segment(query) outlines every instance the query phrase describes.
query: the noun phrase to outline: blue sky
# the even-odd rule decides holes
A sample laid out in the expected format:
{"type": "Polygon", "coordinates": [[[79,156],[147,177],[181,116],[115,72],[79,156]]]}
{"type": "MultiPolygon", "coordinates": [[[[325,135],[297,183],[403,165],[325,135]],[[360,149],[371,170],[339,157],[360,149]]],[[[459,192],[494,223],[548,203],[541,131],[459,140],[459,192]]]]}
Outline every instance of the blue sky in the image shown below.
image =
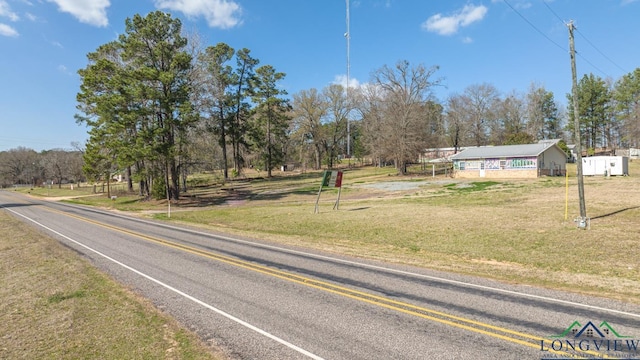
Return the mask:
{"type": "MultiPolygon", "coordinates": [[[[123,34],[125,18],[162,9],[182,20],[184,30],[198,33],[206,46],[224,42],[237,49],[247,47],[262,65],[269,64],[288,75],[281,84],[291,95],[301,90],[324,87],[334,82],[345,83],[347,69],[346,30],[346,0],[0,0],[0,151],[23,146],[39,151],[56,148],[70,149],[73,141],[82,143],[87,139],[86,128],[76,124],[74,116],[77,112],[75,98],[81,83],[76,71],[87,66],[86,54],[123,34]]],[[[588,73],[616,80],[640,66],[640,32],[637,28],[640,0],[350,0],[350,85],[368,83],[372,71],[400,60],[440,67],[436,74],[444,85],[436,90],[436,97],[443,102],[451,94],[462,93],[468,85],[491,83],[503,94],[525,93],[533,82],[553,92],[560,103],[565,103],[571,84],[567,21],[573,19],[577,27],[576,40],[578,77],[588,73]]]]}

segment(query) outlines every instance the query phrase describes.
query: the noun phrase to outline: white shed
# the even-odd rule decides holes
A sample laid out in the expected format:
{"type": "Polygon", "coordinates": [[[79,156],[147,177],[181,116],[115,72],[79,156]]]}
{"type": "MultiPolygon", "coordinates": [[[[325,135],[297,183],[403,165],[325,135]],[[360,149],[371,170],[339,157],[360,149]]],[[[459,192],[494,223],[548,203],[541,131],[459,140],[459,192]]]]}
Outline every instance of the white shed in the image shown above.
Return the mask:
{"type": "Polygon", "coordinates": [[[610,175],[627,176],[629,175],[628,168],[628,157],[620,156],[594,156],[590,157],[586,157],[582,158],[583,171],[583,175],[588,176],[600,175],[605,176],[610,175]]]}

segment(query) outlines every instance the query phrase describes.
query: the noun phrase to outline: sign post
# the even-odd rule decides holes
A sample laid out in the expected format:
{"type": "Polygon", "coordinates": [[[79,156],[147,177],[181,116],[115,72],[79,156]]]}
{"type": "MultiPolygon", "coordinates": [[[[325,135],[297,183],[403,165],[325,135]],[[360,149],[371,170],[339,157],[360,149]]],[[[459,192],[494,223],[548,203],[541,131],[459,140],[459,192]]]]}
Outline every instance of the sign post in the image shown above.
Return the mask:
{"type": "Polygon", "coordinates": [[[343,171],[324,171],[322,182],[320,187],[315,205],[314,213],[319,213],[319,201],[322,189],[324,186],[329,187],[336,187],[339,189],[337,198],[333,208],[335,210],[339,208],[339,203],[341,192],[341,188],[343,171]]]}

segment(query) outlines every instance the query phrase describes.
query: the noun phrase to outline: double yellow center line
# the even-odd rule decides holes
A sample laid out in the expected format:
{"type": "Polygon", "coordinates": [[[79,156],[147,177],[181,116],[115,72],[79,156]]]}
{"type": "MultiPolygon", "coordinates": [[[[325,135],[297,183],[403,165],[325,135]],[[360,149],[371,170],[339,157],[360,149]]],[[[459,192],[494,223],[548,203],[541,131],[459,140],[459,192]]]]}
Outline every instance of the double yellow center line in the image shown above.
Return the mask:
{"type": "MultiPolygon", "coordinates": [[[[542,341],[549,341],[549,339],[449,314],[443,312],[372,294],[289,272],[276,269],[190,246],[140,233],[135,231],[114,226],[76,215],[53,209],[47,207],[47,210],[54,212],[105,228],[139,238],[144,240],[227,264],[302,285],[377,306],[458,328],[500,339],[525,346],[542,350],[542,341]]],[[[601,358],[609,358],[604,354],[590,350],[586,351],[576,349],[576,354],[592,355],[601,358]]],[[[576,355],[563,351],[556,351],[552,349],[545,349],[545,352],[558,354],[568,358],[576,355]]]]}

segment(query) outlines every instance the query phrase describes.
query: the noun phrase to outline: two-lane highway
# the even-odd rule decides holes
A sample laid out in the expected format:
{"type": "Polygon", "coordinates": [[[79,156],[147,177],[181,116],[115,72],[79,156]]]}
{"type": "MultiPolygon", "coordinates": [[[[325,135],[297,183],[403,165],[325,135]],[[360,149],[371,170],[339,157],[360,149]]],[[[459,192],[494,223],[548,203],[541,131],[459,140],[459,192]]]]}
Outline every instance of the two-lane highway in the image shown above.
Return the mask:
{"type": "Polygon", "coordinates": [[[528,359],[580,357],[640,358],[640,306],[523,286],[507,285],[487,280],[325,254],[316,251],[280,246],[255,240],[238,238],[126,216],[112,212],[33,199],[10,192],[0,190],[0,208],[31,225],[37,227],[90,259],[96,266],[145,296],[204,338],[213,342],[235,358],[287,359],[300,358],[351,359],[528,359]]]}

